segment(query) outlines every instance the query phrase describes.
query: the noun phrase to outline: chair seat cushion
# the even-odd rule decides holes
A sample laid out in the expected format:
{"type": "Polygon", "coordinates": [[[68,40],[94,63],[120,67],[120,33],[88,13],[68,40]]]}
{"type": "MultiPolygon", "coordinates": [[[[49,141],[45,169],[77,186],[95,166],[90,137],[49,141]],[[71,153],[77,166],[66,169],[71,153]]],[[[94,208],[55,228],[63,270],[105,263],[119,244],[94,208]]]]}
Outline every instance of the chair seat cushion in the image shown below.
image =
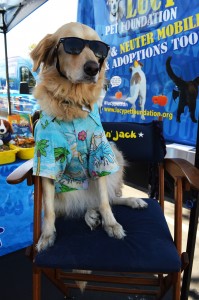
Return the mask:
{"type": "Polygon", "coordinates": [[[35,264],[39,266],[46,267],[68,269],[74,269],[128,272],[158,272],[162,273],[175,272],[180,270],[181,266],[180,258],[177,252],[167,224],[161,208],[156,200],[150,199],[145,199],[148,203],[148,208],[140,210],[133,209],[125,206],[114,206],[113,211],[117,221],[122,225],[126,232],[126,237],[121,240],[109,237],[101,226],[92,231],[88,227],[83,219],[71,219],[59,218],[56,222],[57,237],[54,245],[46,250],[36,255],[35,264]]]}

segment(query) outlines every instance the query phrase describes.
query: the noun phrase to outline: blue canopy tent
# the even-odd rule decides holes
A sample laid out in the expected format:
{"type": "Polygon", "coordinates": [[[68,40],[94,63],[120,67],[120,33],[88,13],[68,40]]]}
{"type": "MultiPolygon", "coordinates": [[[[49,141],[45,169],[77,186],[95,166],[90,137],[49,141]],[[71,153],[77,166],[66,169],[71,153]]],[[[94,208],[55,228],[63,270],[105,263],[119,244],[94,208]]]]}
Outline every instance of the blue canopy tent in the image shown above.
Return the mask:
{"type": "Polygon", "coordinates": [[[8,108],[8,114],[11,115],[11,105],[10,96],[9,77],[8,64],[7,43],[7,32],[8,32],[25,18],[42,5],[49,0],[2,0],[4,1],[0,1],[0,33],[3,33],[4,37],[5,57],[6,74],[7,86],[8,108]]]}

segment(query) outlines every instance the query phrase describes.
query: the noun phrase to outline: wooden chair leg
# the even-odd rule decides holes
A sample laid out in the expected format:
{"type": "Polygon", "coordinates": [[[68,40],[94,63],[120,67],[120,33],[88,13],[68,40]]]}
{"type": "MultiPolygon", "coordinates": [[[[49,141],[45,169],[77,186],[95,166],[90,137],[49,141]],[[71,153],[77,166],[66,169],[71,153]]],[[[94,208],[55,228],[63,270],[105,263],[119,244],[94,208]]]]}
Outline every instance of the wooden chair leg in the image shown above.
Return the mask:
{"type": "MultiPolygon", "coordinates": [[[[33,248],[33,260],[36,254],[36,248],[35,246],[38,241],[41,231],[41,217],[42,197],[42,185],[41,178],[37,176],[34,179],[34,232],[33,241],[34,239],[33,248]]],[[[41,270],[35,266],[33,266],[33,300],[41,300],[41,270]]]]}
{"type": "Polygon", "coordinates": [[[31,299],[36,300],[41,300],[41,270],[40,270],[37,268],[33,266],[33,298],[31,299]]]}
{"type": "Polygon", "coordinates": [[[171,299],[176,300],[180,300],[180,296],[181,284],[181,272],[180,272],[175,276],[177,276],[177,280],[174,286],[173,287],[173,298],[171,299]]]}

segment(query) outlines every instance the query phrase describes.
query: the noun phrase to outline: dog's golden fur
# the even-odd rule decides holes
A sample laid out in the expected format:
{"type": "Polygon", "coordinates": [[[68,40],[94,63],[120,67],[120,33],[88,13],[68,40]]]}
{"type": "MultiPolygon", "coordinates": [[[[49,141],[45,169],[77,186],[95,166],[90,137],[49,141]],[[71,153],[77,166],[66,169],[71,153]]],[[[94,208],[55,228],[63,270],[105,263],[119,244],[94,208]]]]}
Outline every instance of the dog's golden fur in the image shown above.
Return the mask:
{"type": "Polygon", "coordinates": [[[41,81],[35,90],[34,95],[38,99],[42,110],[46,111],[50,115],[56,116],[57,118],[68,121],[72,120],[75,118],[85,118],[89,114],[81,109],[82,105],[86,105],[92,109],[93,105],[98,99],[104,83],[105,64],[103,64],[96,82],[95,81],[88,84],[88,82],[83,82],[79,75],[82,70],[81,70],[86,61],[92,60],[98,63],[98,59],[89,48],[85,47],[82,53],[84,55],[65,55],[62,45],[59,47],[58,54],[60,58],[60,63],[62,71],[67,77],[70,80],[67,80],[59,74],[56,68],[56,46],[58,43],[60,38],[65,37],[79,37],[90,40],[100,40],[97,34],[88,27],[84,25],[75,23],[70,23],[65,25],[64,25],[53,34],[49,34],[41,40],[31,53],[31,57],[34,63],[33,70],[36,71],[42,63],[41,81]],[[67,98],[68,104],[64,103],[67,98]],[[70,70],[72,70],[73,74],[72,75],[70,70]]]}
{"type": "MultiPolygon", "coordinates": [[[[40,81],[36,87],[34,93],[39,102],[41,109],[48,114],[66,122],[78,118],[86,118],[89,113],[81,108],[84,106],[91,109],[98,98],[104,82],[105,62],[101,63],[89,47],[86,46],[79,55],[73,55],[65,53],[62,44],[58,46],[58,53],[61,75],[57,68],[57,57],[56,48],[60,38],[67,37],[77,37],[88,40],[101,40],[96,32],[89,27],[78,23],[71,23],[64,25],[53,34],[49,34],[43,38],[31,53],[35,72],[40,66],[40,81]],[[89,61],[97,67],[97,72],[91,76],[85,72],[85,66],[89,61]]],[[[121,169],[117,172],[108,176],[103,176],[96,180],[89,180],[89,190],[68,192],[59,194],[55,194],[54,180],[47,178],[42,178],[44,210],[44,221],[42,229],[42,233],[37,245],[38,252],[52,245],[55,239],[55,228],[54,223],[57,214],[72,215],[85,213],[85,220],[92,229],[99,225],[99,213],[101,214],[103,226],[109,236],[113,236],[117,238],[123,238],[125,233],[121,225],[115,220],[109,203],[116,204],[124,204],[134,208],[143,208],[148,205],[141,199],[132,198],[123,198],[118,196],[121,192],[121,188],[123,181],[123,172],[124,160],[121,153],[114,146],[113,149],[121,169]]]]}

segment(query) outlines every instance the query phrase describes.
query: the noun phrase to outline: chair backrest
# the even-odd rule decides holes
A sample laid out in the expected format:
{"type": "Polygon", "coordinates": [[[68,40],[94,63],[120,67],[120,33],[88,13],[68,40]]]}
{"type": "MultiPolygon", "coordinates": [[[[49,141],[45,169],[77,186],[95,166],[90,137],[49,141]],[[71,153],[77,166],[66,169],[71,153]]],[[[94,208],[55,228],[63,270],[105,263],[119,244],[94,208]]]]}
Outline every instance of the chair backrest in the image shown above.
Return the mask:
{"type": "Polygon", "coordinates": [[[131,185],[139,189],[143,188],[148,190],[148,195],[152,198],[159,199],[159,172],[158,163],[162,162],[166,154],[166,146],[165,141],[163,135],[163,126],[161,120],[158,120],[147,123],[121,122],[120,123],[114,122],[103,122],[103,127],[106,133],[106,135],[109,141],[115,142],[119,150],[122,151],[124,157],[127,162],[130,163],[130,168],[126,168],[125,174],[126,176],[125,180],[128,185],[131,185]],[[147,172],[148,174],[148,180],[146,180],[146,176],[142,174],[147,172]]]}
{"type": "Polygon", "coordinates": [[[149,123],[120,122],[103,122],[103,127],[106,133],[106,135],[109,141],[115,142],[118,147],[123,153],[124,157],[130,162],[136,161],[153,162],[162,162],[166,153],[166,148],[164,138],[162,132],[162,121],[153,121],[149,123]]]}

